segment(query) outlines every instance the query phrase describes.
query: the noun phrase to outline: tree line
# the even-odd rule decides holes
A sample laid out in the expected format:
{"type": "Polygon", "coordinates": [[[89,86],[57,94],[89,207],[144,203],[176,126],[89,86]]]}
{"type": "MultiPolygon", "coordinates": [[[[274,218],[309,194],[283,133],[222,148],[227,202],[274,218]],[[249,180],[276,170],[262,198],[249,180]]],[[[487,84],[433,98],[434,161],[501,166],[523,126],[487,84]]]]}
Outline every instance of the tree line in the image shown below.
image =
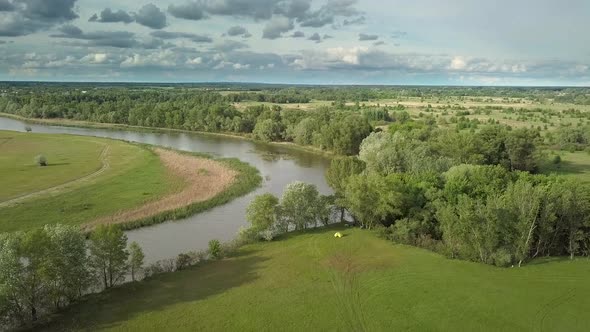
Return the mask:
{"type": "Polygon", "coordinates": [[[412,128],[406,131],[398,129],[389,132],[373,133],[362,142],[358,156],[337,158],[333,160],[327,174],[328,183],[335,189],[336,204],[350,213],[358,223],[367,228],[382,227],[381,234],[396,242],[424,247],[455,257],[499,266],[518,265],[540,256],[590,255],[590,187],[579,182],[560,177],[536,174],[542,155],[538,130],[529,129],[512,129],[494,124],[477,131],[451,131],[443,129],[412,128]]]}
{"type": "Polygon", "coordinates": [[[361,143],[358,156],[346,156],[334,158],[326,174],[327,183],[335,190],[331,197],[318,196],[317,191],[311,184],[297,183],[289,185],[280,199],[270,194],[255,197],[248,209],[247,217],[257,237],[270,239],[283,232],[324,224],[350,215],[356,224],[364,228],[378,228],[381,235],[395,242],[423,247],[452,257],[500,266],[521,265],[537,257],[590,255],[590,186],[561,177],[537,174],[543,154],[538,129],[515,129],[499,125],[486,126],[477,131],[457,131],[409,121],[391,125],[388,131],[372,133],[361,143]]]}
{"type": "Polygon", "coordinates": [[[39,94],[16,94],[0,99],[0,112],[14,114],[30,118],[60,118],[85,121],[149,127],[178,129],[196,131],[233,133],[245,135],[267,142],[276,141],[293,142],[304,145],[310,145],[339,154],[356,154],[361,141],[373,131],[368,117],[351,110],[338,110],[328,107],[309,112],[295,109],[283,109],[278,106],[251,106],[240,112],[227,101],[228,97],[214,92],[166,92],[156,91],[116,93],[106,90],[86,94],[78,93],[67,93],[58,89],[61,93],[54,92],[39,94]]]}
{"type": "Polygon", "coordinates": [[[0,322],[5,326],[30,326],[49,314],[59,310],[77,301],[85,294],[113,287],[123,282],[129,273],[133,281],[138,278],[143,267],[144,255],[140,246],[134,242],[128,246],[126,236],[117,225],[103,225],[96,228],[88,240],[78,227],[55,224],[31,231],[0,234],[0,322]]]}

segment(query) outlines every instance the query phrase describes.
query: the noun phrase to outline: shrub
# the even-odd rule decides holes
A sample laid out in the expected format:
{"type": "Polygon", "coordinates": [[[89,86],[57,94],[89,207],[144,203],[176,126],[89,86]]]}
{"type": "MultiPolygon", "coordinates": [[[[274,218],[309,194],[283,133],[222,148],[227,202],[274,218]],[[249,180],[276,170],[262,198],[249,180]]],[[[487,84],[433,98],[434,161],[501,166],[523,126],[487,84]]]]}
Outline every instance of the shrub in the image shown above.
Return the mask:
{"type": "Polygon", "coordinates": [[[191,266],[192,260],[191,256],[189,254],[185,253],[182,253],[177,256],[175,265],[177,271],[178,270],[182,270],[190,266],[191,266]]]}
{"type": "Polygon", "coordinates": [[[47,166],[47,160],[45,156],[43,155],[37,155],[35,158],[35,163],[40,166],[47,166]]]}
{"type": "Polygon", "coordinates": [[[32,128],[29,126],[25,126],[25,131],[28,132],[32,132],[32,128]]]}
{"type": "Polygon", "coordinates": [[[561,157],[559,155],[555,155],[552,160],[552,163],[558,165],[556,164],[560,164],[562,160],[561,161],[561,157]]]}
{"type": "Polygon", "coordinates": [[[513,261],[512,256],[509,251],[503,248],[501,248],[492,254],[492,258],[493,264],[499,267],[507,267],[511,265],[513,261]]]}
{"type": "Polygon", "coordinates": [[[213,259],[217,259],[221,258],[222,252],[222,248],[221,244],[219,240],[214,239],[214,240],[209,241],[208,245],[209,249],[209,253],[210,255],[213,259]]]}

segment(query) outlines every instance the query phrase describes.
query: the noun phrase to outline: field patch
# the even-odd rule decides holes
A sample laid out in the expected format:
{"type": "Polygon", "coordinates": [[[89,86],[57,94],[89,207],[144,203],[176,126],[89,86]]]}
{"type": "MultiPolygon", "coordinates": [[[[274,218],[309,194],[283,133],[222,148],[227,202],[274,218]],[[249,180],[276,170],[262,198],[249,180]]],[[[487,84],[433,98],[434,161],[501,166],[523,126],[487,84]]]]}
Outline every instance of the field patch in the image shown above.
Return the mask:
{"type": "Polygon", "coordinates": [[[183,184],[182,189],[159,198],[132,209],[120,211],[113,215],[100,218],[87,225],[91,227],[98,224],[105,223],[123,223],[146,218],[167,211],[176,209],[213,198],[231,185],[237,175],[236,171],[231,169],[219,161],[198,157],[169,150],[158,148],[155,151],[171,176],[182,180],[183,184]]]}
{"type": "Polygon", "coordinates": [[[104,165],[101,156],[108,146],[107,141],[91,138],[63,135],[54,135],[0,131],[0,203],[22,196],[31,194],[80,179],[100,170],[104,165]],[[44,155],[47,159],[48,165],[44,167],[35,164],[36,155],[44,155]]]}

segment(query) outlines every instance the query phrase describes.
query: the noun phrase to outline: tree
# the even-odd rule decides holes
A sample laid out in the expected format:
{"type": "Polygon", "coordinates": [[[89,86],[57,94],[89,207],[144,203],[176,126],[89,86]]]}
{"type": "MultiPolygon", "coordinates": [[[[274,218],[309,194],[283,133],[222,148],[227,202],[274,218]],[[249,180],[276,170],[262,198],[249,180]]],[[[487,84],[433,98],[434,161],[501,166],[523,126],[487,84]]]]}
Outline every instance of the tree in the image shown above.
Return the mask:
{"type": "Polygon", "coordinates": [[[267,193],[255,197],[253,201],[248,205],[246,212],[246,218],[256,232],[261,232],[270,229],[275,225],[277,218],[277,210],[279,203],[279,199],[275,196],[269,193],[267,193]]]}
{"type": "Polygon", "coordinates": [[[45,225],[44,230],[49,237],[51,250],[47,253],[48,265],[47,273],[49,286],[49,297],[56,309],[60,308],[72,302],[83,295],[83,292],[89,287],[91,280],[88,265],[88,258],[86,240],[84,236],[80,231],[78,227],[56,224],[58,225],[45,225]]]}
{"type": "Polygon", "coordinates": [[[92,233],[90,237],[90,263],[98,277],[102,279],[105,288],[110,288],[122,280],[127,270],[127,259],[129,254],[126,249],[127,243],[127,237],[118,225],[99,225],[92,233]]]}
{"type": "Polygon", "coordinates": [[[267,120],[258,121],[253,131],[254,136],[258,139],[267,142],[278,141],[283,138],[283,131],[284,129],[281,122],[270,119],[265,119],[267,120]]]}
{"type": "Polygon", "coordinates": [[[567,242],[566,247],[571,259],[573,259],[579,248],[580,242],[584,240],[585,234],[582,228],[590,221],[590,189],[579,182],[572,180],[560,182],[559,186],[561,193],[557,206],[558,218],[565,231],[567,242]]]}
{"type": "Polygon", "coordinates": [[[283,193],[281,200],[281,216],[285,221],[288,224],[294,225],[296,230],[304,229],[313,224],[317,226],[318,217],[319,217],[318,205],[319,193],[315,185],[313,185],[297,181],[288,185],[283,193]]]}
{"type": "Polygon", "coordinates": [[[540,137],[539,133],[535,130],[525,128],[512,130],[508,135],[505,143],[510,163],[511,170],[517,170],[533,172],[537,170],[537,162],[538,157],[536,144],[540,137]]]}
{"type": "Polygon", "coordinates": [[[129,264],[132,280],[134,281],[137,279],[135,277],[137,272],[141,270],[143,266],[145,256],[141,248],[138,243],[134,241],[130,244],[129,249],[129,261],[128,266],[129,264]]]}
{"type": "Polygon", "coordinates": [[[217,259],[221,258],[222,252],[222,247],[220,241],[216,239],[215,239],[208,241],[209,253],[213,259],[217,259]]]}
{"type": "Polygon", "coordinates": [[[390,204],[390,200],[394,198],[386,193],[386,189],[384,184],[383,177],[373,174],[368,175],[357,175],[351,176],[346,186],[344,197],[344,201],[347,208],[355,218],[360,222],[362,226],[370,229],[382,221],[388,214],[393,212],[393,208],[390,204]]]}
{"type": "Polygon", "coordinates": [[[47,160],[45,156],[43,155],[37,155],[35,158],[35,163],[40,166],[47,166],[47,160]]]}
{"type": "Polygon", "coordinates": [[[514,222],[513,242],[514,248],[514,256],[518,263],[519,268],[525,259],[529,258],[533,241],[534,232],[538,225],[538,220],[544,193],[542,189],[525,180],[520,180],[509,186],[504,195],[504,203],[507,207],[514,222]]]}
{"type": "Polygon", "coordinates": [[[335,192],[335,199],[334,203],[341,208],[340,222],[344,221],[345,208],[343,202],[344,193],[347,181],[353,175],[361,174],[365,169],[365,163],[356,157],[338,157],[333,159],[326,173],[326,179],[329,185],[335,192]]]}

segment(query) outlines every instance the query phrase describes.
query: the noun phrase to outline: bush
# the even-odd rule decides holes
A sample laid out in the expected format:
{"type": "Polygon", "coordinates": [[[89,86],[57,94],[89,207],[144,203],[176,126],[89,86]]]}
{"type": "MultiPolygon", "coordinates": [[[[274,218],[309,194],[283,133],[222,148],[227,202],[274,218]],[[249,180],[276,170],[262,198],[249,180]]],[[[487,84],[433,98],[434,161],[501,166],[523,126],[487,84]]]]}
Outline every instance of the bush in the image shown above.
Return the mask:
{"type": "Polygon", "coordinates": [[[47,166],[47,160],[45,156],[43,155],[37,155],[35,158],[35,163],[40,166],[47,166]]]}
{"type": "Polygon", "coordinates": [[[561,161],[562,161],[560,156],[559,155],[555,155],[552,160],[552,163],[557,165],[561,163],[561,161]]]}
{"type": "Polygon", "coordinates": [[[189,254],[185,253],[182,253],[177,256],[175,265],[177,271],[178,270],[182,270],[192,265],[192,258],[189,254]]]}
{"type": "Polygon", "coordinates": [[[493,264],[499,267],[507,267],[511,265],[513,261],[512,255],[511,255],[509,251],[503,248],[502,248],[492,254],[492,258],[493,264]]]}
{"type": "Polygon", "coordinates": [[[29,126],[25,126],[25,131],[28,132],[32,132],[32,128],[29,126]]]}
{"type": "Polygon", "coordinates": [[[222,248],[221,244],[219,240],[214,239],[214,240],[209,241],[208,245],[209,249],[209,253],[210,255],[213,259],[217,259],[221,258],[222,254],[222,248]]]}

